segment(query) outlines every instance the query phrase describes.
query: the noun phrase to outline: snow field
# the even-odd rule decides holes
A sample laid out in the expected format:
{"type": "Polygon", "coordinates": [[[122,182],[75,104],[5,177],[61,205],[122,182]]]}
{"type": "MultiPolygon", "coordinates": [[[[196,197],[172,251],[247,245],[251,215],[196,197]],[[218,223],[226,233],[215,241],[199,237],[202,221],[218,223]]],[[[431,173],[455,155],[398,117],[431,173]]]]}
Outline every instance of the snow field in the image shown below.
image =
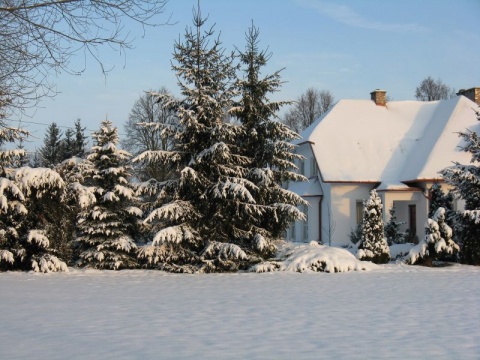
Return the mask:
{"type": "Polygon", "coordinates": [[[46,358],[51,359],[346,359],[480,359],[480,332],[478,325],[480,318],[480,268],[457,265],[434,269],[396,264],[381,266],[372,271],[329,274],[323,273],[294,273],[284,272],[257,274],[253,273],[196,275],[176,275],[153,271],[120,271],[72,270],[68,273],[41,274],[27,273],[0,273],[0,301],[2,307],[0,359],[46,358]]]}

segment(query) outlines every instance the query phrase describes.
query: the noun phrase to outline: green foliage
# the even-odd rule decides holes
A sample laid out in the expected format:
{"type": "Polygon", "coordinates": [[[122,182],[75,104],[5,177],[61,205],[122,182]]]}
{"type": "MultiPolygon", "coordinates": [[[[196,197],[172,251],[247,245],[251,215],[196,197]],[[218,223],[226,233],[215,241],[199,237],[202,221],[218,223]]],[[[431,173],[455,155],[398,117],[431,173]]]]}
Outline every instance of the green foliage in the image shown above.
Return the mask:
{"type": "Polygon", "coordinates": [[[429,213],[428,215],[430,218],[434,216],[435,212],[442,206],[447,212],[447,220],[448,216],[453,209],[453,203],[454,197],[451,192],[445,193],[442,189],[440,183],[436,183],[431,186],[430,192],[429,213]]]}
{"type": "Polygon", "coordinates": [[[392,206],[389,210],[390,218],[384,229],[385,236],[388,244],[390,246],[393,244],[400,244],[405,243],[405,235],[399,232],[399,226],[406,223],[404,222],[398,222],[396,217],[395,208],[392,206]]]}
{"type": "Polygon", "coordinates": [[[350,240],[354,245],[359,244],[361,243],[362,235],[362,222],[355,227],[355,229],[352,229],[349,235],[350,240]]]}
{"type": "Polygon", "coordinates": [[[52,167],[54,166],[63,160],[62,155],[63,150],[62,145],[62,138],[63,134],[55,122],[48,127],[44,140],[44,146],[39,150],[41,161],[42,166],[47,167],[52,167]]]}

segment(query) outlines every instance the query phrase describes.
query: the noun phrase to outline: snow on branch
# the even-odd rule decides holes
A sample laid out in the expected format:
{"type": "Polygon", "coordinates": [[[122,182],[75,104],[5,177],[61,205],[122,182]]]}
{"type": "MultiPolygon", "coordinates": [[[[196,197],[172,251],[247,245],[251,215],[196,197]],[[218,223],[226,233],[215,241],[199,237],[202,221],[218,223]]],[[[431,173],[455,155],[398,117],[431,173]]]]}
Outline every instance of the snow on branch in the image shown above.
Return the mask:
{"type": "Polygon", "coordinates": [[[143,162],[152,163],[159,162],[157,163],[177,162],[181,160],[181,157],[179,153],[175,151],[155,150],[149,150],[145,151],[133,159],[132,162],[143,162]]]}
{"type": "Polygon", "coordinates": [[[275,203],[277,204],[273,204],[273,207],[277,209],[279,211],[286,214],[293,219],[299,220],[302,221],[306,220],[306,218],[305,214],[296,207],[296,206],[288,204],[282,203],[275,203]]]}
{"type": "Polygon", "coordinates": [[[47,249],[49,246],[49,239],[45,236],[43,231],[39,230],[30,230],[28,233],[27,238],[27,242],[33,244],[35,244],[44,249],[47,249]]]}
{"type": "Polygon", "coordinates": [[[103,201],[106,202],[119,202],[120,200],[120,198],[113,192],[111,191],[107,191],[103,196],[103,201]]]}
{"type": "Polygon", "coordinates": [[[199,163],[210,161],[214,157],[218,159],[225,160],[229,159],[231,155],[230,152],[229,147],[223,142],[218,142],[209,148],[202,151],[197,155],[196,160],[199,163]]]}
{"type": "Polygon", "coordinates": [[[139,218],[143,216],[143,211],[139,208],[135,206],[130,206],[125,209],[125,212],[128,214],[139,218]]]}
{"type": "Polygon", "coordinates": [[[12,264],[14,263],[14,254],[7,250],[0,250],[0,262],[6,262],[12,264]]]}
{"type": "Polygon", "coordinates": [[[6,178],[0,178],[0,208],[5,214],[8,210],[8,205],[9,203],[7,195],[5,194],[6,190],[12,196],[20,201],[24,201],[24,197],[21,190],[19,188],[14,182],[6,178]]]}
{"type": "Polygon", "coordinates": [[[41,272],[45,273],[56,272],[62,271],[63,273],[68,271],[67,265],[63,261],[59,260],[56,256],[49,254],[43,254],[32,258],[32,270],[35,272],[41,272]]]}
{"type": "Polygon", "coordinates": [[[213,241],[208,244],[204,250],[201,255],[202,257],[207,259],[218,258],[222,260],[248,260],[248,255],[237,245],[229,243],[224,243],[213,241]]]}
{"type": "Polygon", "coordinates": [[[77,182],[68,185],[68,189],[74,193],[76,198],[77,202],[82,209],[84,209],[96,203],[95,188],[93,187],[88,187],[81,184],[77,182]]]}
{"type": "Polygon", "coordinates": [[[172,226],[160,230],[155,236],[153,240],[152,245],[157,246],[166,243],[180,244],[184,240],[188,240],[193,238],[193,234],[187,229],[183,226],[172,226]]]}
{"type": "Polygon", "coordinates": [[[120,185],[116,185],[114,189],[116,193],[123,197],[125,199],[129,200],[133,198],[135,192],[134,191],[134,190],[129,187],[127,187],[120,185]]]}
{"type": "Polygon", "coordinates": [[[46,168],[39,168],[21,167],[23,168],[16,169],[14,173],[14,177],[20,188],[27,196],[31,195],[33,189],[37,190],[36,196],[40,198],[47,193],[53,190],[65,188],[65,184],[60,175],[56,171],[46,168]]]}
{"type": "Polygon", "coordinates": [[[152,211],[148,217],[144,221],[144,223],[149,223],[156,219],[163,221],[175,221],[182,220],[186,217],[190,217],[196,213],[193,207],[189,202],[185,201],[178,200],[171,203],[166,204],[161,207],[156,209],[152,211]]]}
{"type": "Polygon", "coordinates": [[[211,190],[213,197],[219,199],[234,198],[246,203],[255,204],[255,200],[248,189],[242,184],[238,183],[231,182],[228,180],[225,182],[220,182],[216,184],[211,190]]]}

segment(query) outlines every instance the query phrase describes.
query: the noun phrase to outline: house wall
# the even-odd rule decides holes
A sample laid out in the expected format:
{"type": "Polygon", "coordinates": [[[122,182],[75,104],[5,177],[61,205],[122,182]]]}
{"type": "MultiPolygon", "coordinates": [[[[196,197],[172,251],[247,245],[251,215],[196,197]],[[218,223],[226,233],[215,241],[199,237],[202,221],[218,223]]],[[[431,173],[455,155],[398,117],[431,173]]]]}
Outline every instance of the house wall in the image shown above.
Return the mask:
{"type": "Polygon", "coordinates": [[[394,206],[397,219],[400,222],[405,222],[399,227],[399,231],[404,232],[412,226],[409,223],[409,206],[414,205],[416,209],[416,219],[415,224],[416,232],[415,234],[418,240],[422,239],[424,235],[424,226],[428,217],[428,207],[429,205],[427,196],[421,191],[380,191],[379,194],[384,207],[383,218],[385,225],[390,219],[390,215],[389,211],[392,206],[394,206]]]}
{"type": "Polygon", "coordinates": [[[329,202],[326,196],[322,209],[323,216],[322,220],[322,233],[323,243],[327,245],[338,246],[344,246],[350,244],[350,232],[355,229],[357,225],[357,219],[356,215],[357,207],[357,202],[362,202],[369,197],[369,191],[373,188],[373,184],[329,184],[330,191],[329,192],[329,202]]]}
{"type": "MultiPolygon", "coordinates": [[[[293,224],[287,232],[287,239],[291,241],[300,242],[320,241],[320,207],[322,196],[309,196],[303,198],[310,204],[305,208],[301,206],[298,208],[307,215],[307,222],[303,221],[298,221],[293,224]],[[307,231],[305,234],[305,227],[307,231]]],[[[310,143],[304,143],[297,147],[296,153],[303,156],[305,159],[301,161],[297,161],[298,172],[306,177],[311,181],[318,179],[318,172],[311,149],[310,143]]]]}
{"type": "MultiPolygon", "coordinates": [[[[298,242],[321,241],[324,245],[343,246],[350,244],[350,233],[357,227],[357,203],[368,199],[375,184],[363,183],[321,183],[324,196],[313,196],[303,198],[309,202],[308,211],[308,234],[304,233],[304,222],[297,221],[287,234],[287,239],[298,242]]],[[[398,229],[403,232],[410,228],[409,219],[409,206],[414,205],[416,210],[415,226],[417,239],[421,240],[424,236],[424,227],[428,217],[429,201],[426,190],[396,191],[377,191],[383,203],[383,219],[386,224],[390,218],[389,208],[395,206],[397,221],[404,222],[398,229]]],[[[422,188],[429,189],[433,183],[422,183],[422,188]]],[[[453,205],[458,209],[462,209],[463,205],[460,201],[453,205]]],[[[446,193],[449,189],[448,185],[442,183],[442,188],[446,193]]]]}
{"type": "Polygon", "coordinates": [[[303,213],[307,209],[307,219],[306,228],[307,232],[305,234],[305,221],[298,221],[292,226],[290,228],[287,233],[287,239],[291,241],[300,242],[320,241],[320,233],[319,229],[320,223],[320,210],[321,196],[312,196],[304,198],[309,204],[305,210],[301,205],[299,208],[303,213]]]}

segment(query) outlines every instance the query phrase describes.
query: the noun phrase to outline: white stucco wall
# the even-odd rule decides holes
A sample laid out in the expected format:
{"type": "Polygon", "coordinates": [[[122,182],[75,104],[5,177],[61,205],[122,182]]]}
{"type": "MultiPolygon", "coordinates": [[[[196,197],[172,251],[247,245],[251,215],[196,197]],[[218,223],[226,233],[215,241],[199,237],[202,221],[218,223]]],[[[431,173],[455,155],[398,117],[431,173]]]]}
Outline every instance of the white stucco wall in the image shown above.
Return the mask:
{"type": "Polygon", "coordinates": [[[329,201],[324,201],[322,208],[322,225],[323,231],[322,236],[324,244],[329,245],[342,246],[350,244],[350,233],[357,226],[356,219],[356,207],[357,201],[361,201],[368,199],[370,190],[373,188],[373,184],[328,184],[330,189],[329,194],[329,201]]]}
{"type": "Polygon", "coordinates": [[[416,209],[416,223],[415,221],[416,235],[419,241],[424,235],[424,226],[428,217],[428,208],[429,204],[427,196],[421,191],[380,191],[379,195],[382,201],[384,208],[383,217],[384,223],[388,222],[390,218],[389,210],[393,206],[395,207],[395,211],[398,222],[405,222],[399,228],[400,232],[404,232],[412,226],[409,223],[409,206],[414,205],[416,209]]]}

